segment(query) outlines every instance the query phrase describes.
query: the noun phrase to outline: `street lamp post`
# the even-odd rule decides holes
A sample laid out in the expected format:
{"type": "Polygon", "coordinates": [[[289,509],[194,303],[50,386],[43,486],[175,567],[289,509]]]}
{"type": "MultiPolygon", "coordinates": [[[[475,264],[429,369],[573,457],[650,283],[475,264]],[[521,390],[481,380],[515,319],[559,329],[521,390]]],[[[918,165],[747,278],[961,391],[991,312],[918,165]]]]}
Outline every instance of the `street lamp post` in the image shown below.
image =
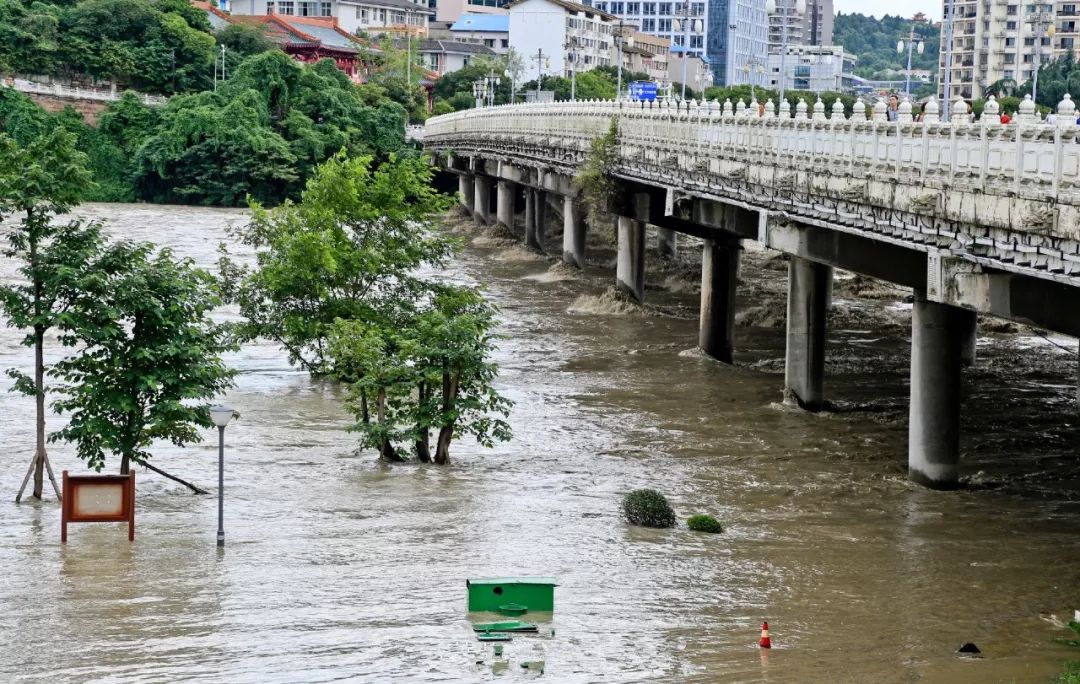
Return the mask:
{"type": "Polygon", "coordinates": [[[622,97],[622,55],[624,38],[622,34],[623,27],[626,25],[621,18],[616,26],[616,32],[614,39],[617,45],[617,84],[616,101],[621,101],[622,97]]]}
{"type": "MultiPolygon", "coordinates": [[[[905,90],[906,97],[910,99],[911,94],[910,87],[913,51],[916,50],[919,54],[923,54],[924,50],[924,42],[923,37],[914,32],[914,26],[912,26],[909,34],[907,46],[907,64],[905,90]]],[[[904,40],[901,38],[897,43],[897,53],[901,55],[905,47],[904,40]]]]}
{"type": "Polygon", "coordinates": [[[954,32],[954,15],[955,9],[954,0],[945,0],[946,40],[945,71],[943,81],[943,95],[944,105],[942,109],[942,120],[947,123],[951,117],[951,84],[954,32]]]}
{"type": "Polygon", "coordinates": [[[209,411],[212,422],[218,427],[219,435],[219,488],[217,546],[224,547],[225,541],[223,522],[224,464],[224,436],[225,428],[236,414],[234,409],[226,405],[217,405],[210,407],[209,411]]]}
{"type": "Polygon", "coordinates": [[[1032,95],[1032,101],[1037,104],[1038,75],[1041,63],[1042,45],[1041,43],[1044,29],[1049,37],[1052,39],[1056,31],[1056,27],[1054,23],[1054,16],[1050,13],[1044,11],[1040,11],[1026,19],[1027,23],[1032,24],[1036,32],[1032,95]]]}
{"type": "MultiPolygon", "coordinates": [[[[781,44],[779,90],[779,104],[784,103],[784,97],[786,77],[786,54],[788,41],[787,8],[784,8],[784,11],[781,15],[781,44]]],[[[805,13],[805,0],[795,0],[793,8],[795,16],[800,17],[805,13]]],[[[767,14],[772,15],[776,13],[778,9],[776,0],[767,0],[766,7],[767,14]]]]}
{"type": "Polygon", "coordinates": [[[696,19],[696,12],[693,11],[689,0],[683,3],[683,8],[676,12],[676,31],[683,31],[684,35],[684,41],[682,53],[683,60],[682,69],[682,82],[680,100],[685,101],[686,93],[686,88],[687,66],[689,58],[689,52],[690,34],[692,29],[696,32],[701,32],[701,23],[700,19],[696,19]]]}

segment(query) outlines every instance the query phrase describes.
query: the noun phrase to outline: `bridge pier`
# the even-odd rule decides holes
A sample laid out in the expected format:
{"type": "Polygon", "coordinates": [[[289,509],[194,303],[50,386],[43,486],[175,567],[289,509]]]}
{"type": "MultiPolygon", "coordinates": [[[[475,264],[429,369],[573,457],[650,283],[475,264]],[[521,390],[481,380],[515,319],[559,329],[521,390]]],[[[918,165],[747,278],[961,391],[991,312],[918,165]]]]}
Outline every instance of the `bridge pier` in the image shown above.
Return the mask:
{"type": "Polygon", "coordinates": [[[961,391],[961,350],[974,312],[926,300],[924,293],[916,292],[912,316],[912,338],[909,425],[909,479],[933,489],[953,489],[958,486],[959,426],[961,391]]]}
{"type": "Polygon", "coordinates": [[[583,270],[585,266],[585,249],[586,227],[583,207],[571,197],[563,197],[563,260],[565,264],[583,270]]]}
{"type": "Polygon", "coordinates": [[[825,406],[824,379],[826,317],[829,305],[833,271],[831,267],[793,256],[789,262],[789,278],[785,367],[785,400],[793,401],[806,410],[818,412],[825,406]]]}
{"type": "Polygon", "coordinates": [[[544,191],[531,188],[527,188],[525,193],[526,197],[526,205],[525,209],[526,219],[526,232],[525,237],[526,247],[542,252],[545,238],[546,199],[544,191]]]}
{"type": "Polygon", "coordinates": [[[973,314],[964,320],[965,326],[963,333],[963,340],[961,350],[961,362],[963,366],[968,367],[975,366],[977,355],[978,321],[977,315],[973,314]]]}
{"type": "Polygon", "coordinates": [[[661,258],[665,258],[673,260],[677,258],[677,233],[671,229],[657,228],[657,250],[661,258]]]}
{"type": "Polygon", "coordinates": [[[733,363],[733,342],[735,307],[735,298],[740,258],[740,240],[733,237],[723,237],[706,240],[703,246],[702,273],[699,327],[699,347],[708,355],[725,363],[733,363]]]}
{"type": "Polygon", "coordinates": [[[474,219],[477,225],[484,226],[490,224],[491,188],[491,179],[485,176],[477,175],[473,179],[474,191],[474,219]]]}
{"type": "Polygon", "coordinates": [[[459,182],[459,193],[461,197],[461,203],[463,208],[471,215],[474,210],[474,198],[473,177],[468,174],[462,174],[458,176],[459,182]]]}
{"type": "Polygon", "coordinates": [[[503,180],[499,180],[497,184],[497,203],[496,216],[498,225],[503,228],[511,231],[514,227],[514,196],[515,184],[510,181],[503,180]]]}
{"type": "Polygon", "coordinates": [[[633,218],[617,216],[617,243],[616,282],[617,289],[640,303],[644,301],[645,277],[645,221],[649,214],[649,198],[647,194],[634,194],[630,208],[634,214],[633,218]]]}

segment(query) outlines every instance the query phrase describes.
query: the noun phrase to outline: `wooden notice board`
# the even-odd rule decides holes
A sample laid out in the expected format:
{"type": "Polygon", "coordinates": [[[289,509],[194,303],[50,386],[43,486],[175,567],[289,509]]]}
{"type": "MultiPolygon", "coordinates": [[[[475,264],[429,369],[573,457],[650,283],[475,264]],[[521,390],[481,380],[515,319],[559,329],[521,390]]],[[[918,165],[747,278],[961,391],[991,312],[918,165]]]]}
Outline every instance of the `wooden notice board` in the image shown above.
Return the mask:
{"type": "Polygon", "coordinates": [[[66,544],[68,523],[85,522],[128,522],[128,541],[134,540],[134,526],[135,473],[131,472],[127,475],[70,475],[66,469],[63,473],[63,484],[61,542],[66,544]]]}

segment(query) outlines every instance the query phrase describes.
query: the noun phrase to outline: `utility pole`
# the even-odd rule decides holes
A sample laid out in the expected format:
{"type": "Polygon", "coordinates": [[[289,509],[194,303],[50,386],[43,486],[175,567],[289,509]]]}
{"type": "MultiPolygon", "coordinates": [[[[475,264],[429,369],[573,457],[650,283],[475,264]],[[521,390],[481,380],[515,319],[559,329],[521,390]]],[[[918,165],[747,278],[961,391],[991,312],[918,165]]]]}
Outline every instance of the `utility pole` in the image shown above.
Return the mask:
{"type": "Polygon", "coordinates": [[[411,30],[409,24],[411,14],[411,10],[407,9],[406,8],[405,13],[407,40],[407,54],[406,65],[407,73],[406,82],[408,90],[411,92],[411,30]]]}
{"type": "Polygon", "coordinates": [[[680,99],[685,101],[686,93],[686,88],[687,66],[689,58],[689,53],[690,33],[692,28],[698,28],[700,31],[700,20],[695,19],[696,15],[692,10],[689,0],[683,3],[683,8],[675,13],[675,16],[680,17],[681,26],[677,27],[682,30],[684,34],[684,41],[682,53],[683,60],[682,69],[682,82],[680,99]]]}
{"type": "Polygon", "coordinates": [[[621,17],[617,26],[615,38],[617,45],[617,82],[616,101],[620,101],[622,97],[622,58],[623,38],[622,31],[624,23],[621,17]]]}
{"type": "MultiPolygon", "coordinates": [[[[909,100],[911,95],[910,87],[913,51],[917,50],[919,54],[923,54],[924,44],[922,36],[915,33],[914,28],[912,24],[909,34],[907,48],[908,53],[907,60],[907,66],[905,86],[905,95],[909,100]]],[[[904,43],[902,39],[897,43],[897,52],[902,54],[904,47],[904,43]]]]}
{"type": "Polygon", "coordinates": [[[1027,19],[1026,23],[1032,24],[1036,34],[1035,43],[1035,54],[1033,76],[1032,101],[1037,104],[1038,73],[1041,65],[1042,45],[1042,40],[1044,32],[1052,39],[1055,33],[1054,15],[1044,11],[1040,11],[1027,19]]]}
{"type": "Polygon", "coordinates": [[[226,81],[226,66],[225,57],[226,49],[225,45],[221,45],[221,56],[222,82],[226,81]]]}

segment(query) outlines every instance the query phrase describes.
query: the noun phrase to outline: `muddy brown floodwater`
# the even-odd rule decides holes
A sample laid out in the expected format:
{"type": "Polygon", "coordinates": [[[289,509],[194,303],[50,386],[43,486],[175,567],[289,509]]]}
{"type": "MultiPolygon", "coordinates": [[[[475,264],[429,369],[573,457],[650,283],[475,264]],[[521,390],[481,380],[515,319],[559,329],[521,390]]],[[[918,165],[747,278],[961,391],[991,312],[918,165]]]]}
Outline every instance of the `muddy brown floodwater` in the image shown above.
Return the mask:
{"type": "MultiPolygon", "coordinates": [[[[461,442],[451,467],[382,464],[355,449],[338,388],[296,371],[273,344],[249,345],[229,360],[242,371],[228,399],[243,415],[227,432],[225,552],[215,549],[216,497],[198,497],[150,473],[138,473],[137,541],[113,525],[76,525],[65,548],[59,544],[59,509],[53,498],[16,506],[11,502],[32,451],[32,402],[0,390],[0,579],[0,680],[61,682],[178,681],[264,682],[520,680],[533,677],[518,661],[544,659],[546,680],[560,682],[1047,682],[1076,651],[1058,642],[1069,634],[1062,624],[1080,604],[1080,464],[1077,459],[1075,341],[1020,331],[982,336],[977,367],[965,372],[963,490],[944,493],[917,488],[905,479],[908,334],[903,292],[848,277],[837,285],[829,339],[828,394],[839,410],[814,416],[779,405],[783,358],[783,262],[749,251],[743,270],[736,366],[715,363],[696,354],[695,264],[650,271],[647,308],[629,307],[609,297],[611,247],[596,243],[587,275],[576,275],[499,238],[467,229],[470,245],[448,270],[451,277],[482,282],[503,311],[500,389],[513,400],[515,440],[489,452],[461,442]],[[518,638],[505,646],[512,667],[493,675],[490,648],[475,642],[464,615],[466,577],[511,574],[557,575],[555,637],[518,638]],[[629,528],[618,519],[620,496],[645,485],[668,493],[680,517],[709,511],[725,524],[722,535],[629,528]],[[952,651],[968,640],[983,650],[980,659],[959,659],[952,651]],[[772,626],[773,651],[756,648],[761,620],[772,626]]],[[[109,220],[114,235],[155,241],[210,267],[236,211],[154,206],[88,205],[80,213],[109,220]]],[[[205,444],[182,450],[164,444],[154,451],[159,465],[210,487],[216,480],[216,446],[211,434],[205,444]]],[[[13,330],[0,330],[0,366],[27,368],[30,359],[13,330]]],[[[55,469],[81,470],[70,446],[52,445],[55,469]]],[[[0,277],[14,278],[13,263],[0,261],[0,277]]]]}

